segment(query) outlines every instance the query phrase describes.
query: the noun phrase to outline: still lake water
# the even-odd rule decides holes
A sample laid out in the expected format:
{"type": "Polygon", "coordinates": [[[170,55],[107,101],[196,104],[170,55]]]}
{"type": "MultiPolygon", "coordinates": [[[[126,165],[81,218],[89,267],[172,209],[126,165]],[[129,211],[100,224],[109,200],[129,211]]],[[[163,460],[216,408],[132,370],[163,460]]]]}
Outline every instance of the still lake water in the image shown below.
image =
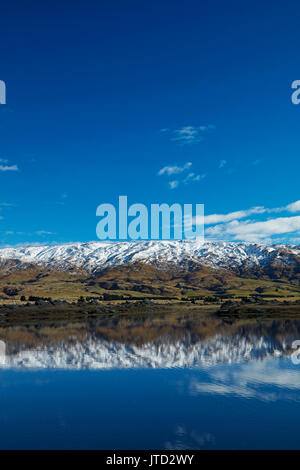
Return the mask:
{"type": "Polygon", "coordinates": [[[300,322],[296,320],[279,320],[260,322],[253,320],[226,323],[221,319],[177,314],[156,318],[110,318],[87,322],[0,327],[0,338],[6,345],[5,356],[1,356],[0,375],[0,449],[278,449],[300,449],[300,366],[291,361],[291,343],[300,337],[300,322]]]}

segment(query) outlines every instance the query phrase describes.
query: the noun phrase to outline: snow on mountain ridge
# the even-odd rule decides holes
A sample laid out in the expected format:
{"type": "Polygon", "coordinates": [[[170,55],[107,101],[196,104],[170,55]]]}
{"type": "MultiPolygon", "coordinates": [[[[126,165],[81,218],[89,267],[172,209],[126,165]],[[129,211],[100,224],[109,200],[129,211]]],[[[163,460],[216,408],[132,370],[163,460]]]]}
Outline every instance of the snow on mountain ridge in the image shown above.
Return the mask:
{"type": "Polygon", "coordinates": [[[32,263],[57,269],[81,268],[91,272],[114,266],[138,262],[142,262],[158,266],[171,264],[180,265],[186,263],[193,262],[216,268],[238,268],[247,263],[248,266],[261,266],[273,259],[286,264],[292,262],[292,255],[300,256],[300,247],[279,245],[268,245],[240,242],[229,242],[189,240],[169,241],[96,242],[67,244],[52,246],[41,246],[10,248],[0,248],[0,261],[15,260],[25,263],[32,263]]]}

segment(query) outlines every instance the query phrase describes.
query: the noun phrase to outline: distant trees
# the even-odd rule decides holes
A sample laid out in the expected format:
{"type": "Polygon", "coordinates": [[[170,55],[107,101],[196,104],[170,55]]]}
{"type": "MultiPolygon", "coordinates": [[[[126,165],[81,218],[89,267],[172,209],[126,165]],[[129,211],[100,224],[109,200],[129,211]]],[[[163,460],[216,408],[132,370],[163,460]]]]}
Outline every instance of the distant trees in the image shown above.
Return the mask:
{"type": "Polygon", "coordinates": [[[265,291],[264,287],[259,286],[259,287],[256,288],[255,291],[260,294],[264,293],[264,289],[265,291]]]}
{"type": "Polygon", "coordinates": [[[33,296],[29,296],[28,299],[28,301],[34,302],[39,301],[52,302],[52,298],[50,297],[45,297],[33,296]]]}
{"type": "Polygon", "coordinates": [[[8,296],[14,296],[18,295],[19,291],[17,288],[13,287],[10,287],[8,286],[3,288],[3,292],[8,296]]]}

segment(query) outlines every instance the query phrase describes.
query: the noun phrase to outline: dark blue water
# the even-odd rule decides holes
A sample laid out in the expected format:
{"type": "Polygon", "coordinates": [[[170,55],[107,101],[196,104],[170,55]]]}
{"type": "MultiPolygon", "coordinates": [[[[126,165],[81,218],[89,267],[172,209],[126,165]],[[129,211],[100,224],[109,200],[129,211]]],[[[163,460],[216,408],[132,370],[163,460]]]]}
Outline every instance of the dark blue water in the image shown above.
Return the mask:
{"type": "Polygon", "coordinates": [[[0,376],[0,448],[5,449],[66,449],[131,449],[179,449],[183,448],[228,449],[300,448],[299,424],[300,420],[300,368],[291,364],[288,360],[273,359],[264,362],[217,366],[204,370],[199,369],[149,370],[63,371],[54,370],[32,371],[1,371],[0,376]]]}
{"type": "Polygon", "coordinates": [[[201,323],[178,321],[178,328],[170,318],[166,323],[149,322],[144,325],[134,323],[115,322],[110,336],[108,325],[73,326],[68,329],[36,329],[28,327],[1,330],[1,338],[7,344],[6,357],[0,369],[0,449],[300,449],[300,367],[291,360],[290,342],[300,333],[300,322],[239,325],[228,326],[214,321],[201,323]],[[209,327],[209,333],[200,334],[209,327]]]}

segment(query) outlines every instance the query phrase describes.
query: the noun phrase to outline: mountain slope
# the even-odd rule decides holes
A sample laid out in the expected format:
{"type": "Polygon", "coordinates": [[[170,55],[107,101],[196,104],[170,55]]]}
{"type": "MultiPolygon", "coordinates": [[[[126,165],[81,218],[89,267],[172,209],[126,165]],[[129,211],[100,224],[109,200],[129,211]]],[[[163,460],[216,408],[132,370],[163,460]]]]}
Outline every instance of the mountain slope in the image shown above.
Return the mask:
{"type": "Polygon", "coordinates": [[[83,295],[101,295],[107,291],[115,291],[119,294],[134,295],[174,296],[218,294],[223,295],[227,294],[240,296],[259,293],[269,296],[288,296],[299,295],[300,279],[300,247],[277,245],[269,246],[250,243],[239,243],[184,241],[138,241],[134,242],[102,242],[80,243],[50,246],[11,248],[0,249],[0,290],[3,300],[10,296],[35,295],[65,298],[75,298],[83,295]]]}

